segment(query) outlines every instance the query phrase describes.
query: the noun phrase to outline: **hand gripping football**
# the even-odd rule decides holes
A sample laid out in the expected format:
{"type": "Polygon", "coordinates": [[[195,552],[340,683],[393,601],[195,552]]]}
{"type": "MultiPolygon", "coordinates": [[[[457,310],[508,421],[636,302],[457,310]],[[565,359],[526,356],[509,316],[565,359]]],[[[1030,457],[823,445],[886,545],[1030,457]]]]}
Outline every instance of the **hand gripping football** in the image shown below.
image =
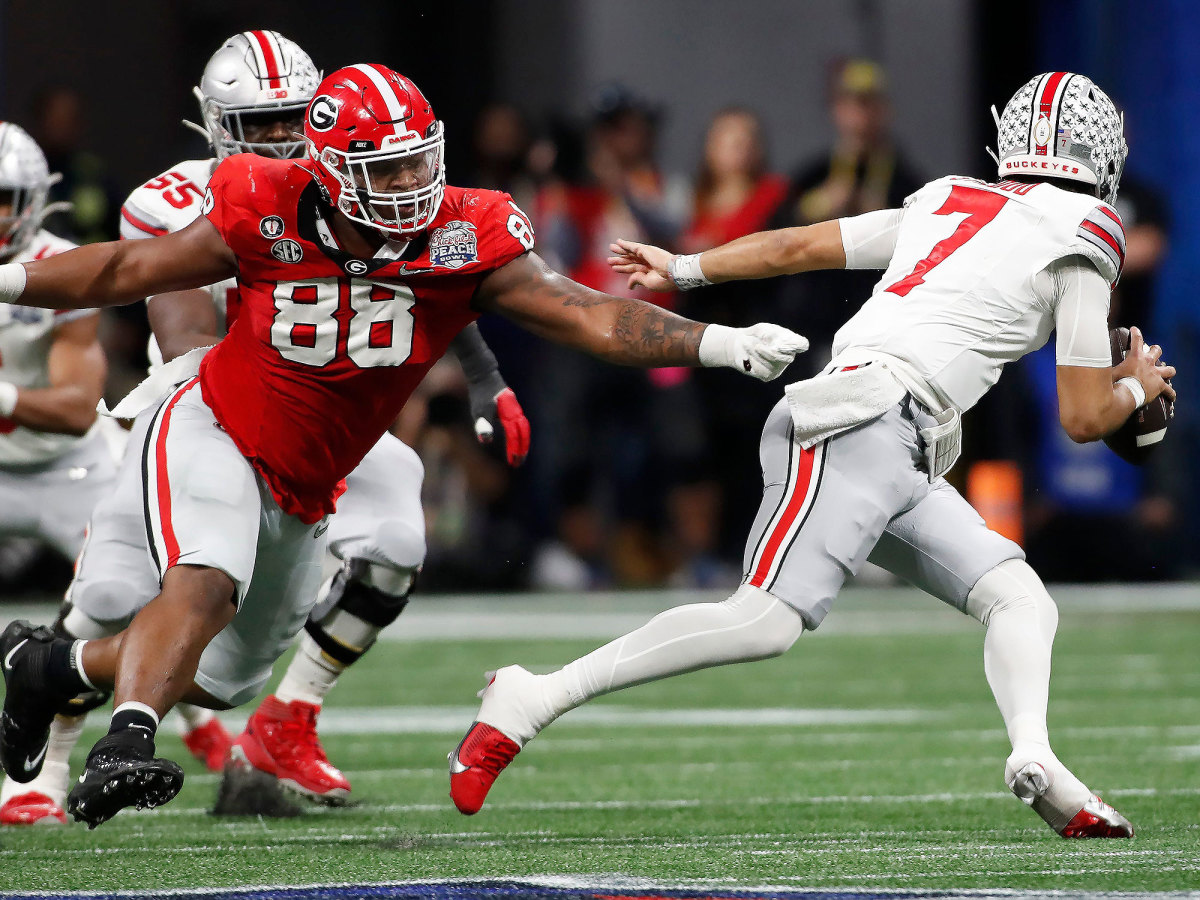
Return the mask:
{"type": "MultiPolygon", "coordinates": [[[[1104,439],[1105,443],[1120,457],[1128,462],[1138,465],[1144,464],[1150,455],[1165,437],[1168,425],[1174,414],[1174,404],[1164,395],[1160,395],[1145,406],[1135,411],[1123,425],[1104,439]]],[[[1119,365],[1125,358],[1130,346],[1130,333],[1128,328],[1118,327],[1110,330],[1110,347],[1113,366],[1119,365]]]]}

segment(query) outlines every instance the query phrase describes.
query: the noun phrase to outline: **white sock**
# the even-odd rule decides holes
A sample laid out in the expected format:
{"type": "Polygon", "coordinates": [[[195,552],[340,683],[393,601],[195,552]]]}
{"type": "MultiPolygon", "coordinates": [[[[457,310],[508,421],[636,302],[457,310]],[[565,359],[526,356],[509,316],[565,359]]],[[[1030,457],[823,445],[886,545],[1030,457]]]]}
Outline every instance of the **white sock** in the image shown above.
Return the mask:
{"type": "Polygon", "coordinates": [[[1059,761],[1050,747],[1047,725],[1047,713],[1052,647],[1058,620],[1057,609],[1037,575],[1023,560],[1008,560],[984,575],[968,596],[967,611],[985,624],[984,659],[985,674],[1005,723],[1013,750],[1006,769],[1020,769],[1026,762],[1040,762],[1046,769],[1052,783],[1046,798],[1056,806],[1080,808],[1091,794],[1084,784],[1059,761]]]}
{"type": "Polygon", "coordinates": [[[533,733],[515,738],[522,743],[558,716],[594,697],[634,685],[714,666],[769,658],[785,652],[804,631],[803,621],[796,611],[767,592],[745,584],[724,602],[683,605],[663,612],[643,626],[552,673],[538,678],[543,693],[530,725],[537,726],[533,733]]]}
{"type": "Polygon", "coordinates": [[[173,708],[179,713],[178,730],[181,735],[186,734],[209,723],[215,716],[212,710],[184,703],[179,703],[173,708]]]}
{"type": "Polygon", "coordinates": [[[38,792],[50,797],[58,806],[63,807],[69,786],[69,764],[70,756],[82,733],[87,714],[71,717],[59,715],[52,722],[47,750],[42,769],[38,776],[32,782],[21,784],[6,777],[0,790],[0,804],[7,802],[10,798],[31,792],[38,792]]]}
{"type": "Polygon", "coordinates": [[[303,633],[296,653],[275,693],[276,698],[284,702],[301,701],[320,706],[346,666],[326,655],[308,633],[303,633]]]}

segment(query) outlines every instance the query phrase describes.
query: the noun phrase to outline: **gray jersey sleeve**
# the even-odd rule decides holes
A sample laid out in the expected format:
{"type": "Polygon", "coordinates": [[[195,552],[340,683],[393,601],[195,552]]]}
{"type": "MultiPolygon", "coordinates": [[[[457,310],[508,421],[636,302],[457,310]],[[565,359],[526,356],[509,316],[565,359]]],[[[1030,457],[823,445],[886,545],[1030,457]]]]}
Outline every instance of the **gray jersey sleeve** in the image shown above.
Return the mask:
{"type": "Polygon", "coordinates": [[[1056,365],[1106,368],[1112,365],[1107,322],[1109,310],[1110,288],[1108,281],[1089,260],[1075,255],[1055,261],[1035,278],[1035,286],[1046,301],[1054,305],[1056,329],[1056,365]]]}

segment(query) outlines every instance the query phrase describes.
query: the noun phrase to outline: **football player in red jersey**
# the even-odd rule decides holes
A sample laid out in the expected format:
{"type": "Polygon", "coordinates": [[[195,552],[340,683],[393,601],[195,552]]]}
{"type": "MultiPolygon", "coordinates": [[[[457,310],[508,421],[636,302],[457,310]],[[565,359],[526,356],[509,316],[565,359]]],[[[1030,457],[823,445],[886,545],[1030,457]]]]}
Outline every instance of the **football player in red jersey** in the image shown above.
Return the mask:
{"type": "Polygon", "coordinates": [[[144,514],[163,588],[123,632],[109,639],[71,643],[16,621],[0,637],[7,692],[0,722],[0,763],[19,782],[37,776],[55,703],[90,687],[113,687],[116,705],[109,733],[96,744],[67,802],[75,817],[94,827],[127,806],[151,807],[171,800],[184,778],[176,763],[153,756],[157,720],[180,699],[218,709],[238,705],[258,694],[274,662],[304,622],[319,580],[326,522],[348,474],[392,422],[417,384],[458,333],[482,312],[498,312],[539,335],[618,364],[642,366],[726,366],[764,380],[777,377],[808,342],[788,330],[764,323],[743,330],[689,321],[648,303],[596,293],[552,271],[536,256],[530,222],[506,194],[445,186],[443,127],[414,83],[380,65],[354,65],[324,79],[306,111],[307,160],[275,160],[247,153],[220,163],[209,182],[201,218],[174,234],[142,241],[89,245],[55,260],[0,267],[0,301],[65,308],[115,305],[237,276],[243,309],[226,338],[205,355],[197,373],[163,399],[143,439],[144,514]]]}

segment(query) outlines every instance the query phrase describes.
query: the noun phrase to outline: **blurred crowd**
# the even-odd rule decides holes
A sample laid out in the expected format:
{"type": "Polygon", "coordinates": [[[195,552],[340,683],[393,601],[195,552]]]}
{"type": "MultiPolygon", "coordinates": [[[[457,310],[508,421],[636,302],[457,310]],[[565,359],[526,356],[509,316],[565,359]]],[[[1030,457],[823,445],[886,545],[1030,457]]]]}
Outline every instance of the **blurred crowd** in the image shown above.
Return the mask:
{"type": "MultiPolygon", "coordinates": [[[[424,499],[429,550],[421,582],[422,590],[580,589],[659,586],[730,588],[740,579],[742,546],[761,497],[758,439],[767,412],[782,393],[783,383],[762,384],[715,370],[615,368],[539,340],[502,321],[479,323],[532,424],[532,448],[525,466],[510,470],[496,451],[474,440],[463,375],[452,360],[437,365],[394,429],[425,461],[424,499]]],[[[762,122],[751,107],[731,106],[713,112],[692,173],[665,171],[658,163],[655,138],[668,111],[614,83],[597,90],[587,120],[532,122],[516,107],[500,103],[485,108],[474,125],[471,169],[450,172],[451,183],[508,191],[533,220],[539,255],[579,282],[614,294],[637,296],[606,264],[609,243],[619,236],[692,253],[752,232],[898,206],[927,180],[947,173],[918,171],[892,139],[886,73],[873,61],[852,58],[830,64],[827,96],[832,142],[807,160],[768,160],[762,122]]],[[[1190,484],[1180,484],[1190,448],[1185,441],[1166,441],[1155,464],[1140,470],[1122,462],[1101,444],[1073,445],[1057,424],[1053,343],[1009,371],[993,397],[967,418],[968,450],[951,477],[993,524],[1019,539],[1046,580],[1142,580],[1196,575],[1200,560],[1177,535],[1190,484]],[[973,446],[989,447],[989,459],[970,452],[973,446]]],[[[813,345],[781,382],[809,376],[828,361],[833,334],[870,294],[876,273],[828,272],[645,297],[690,317],[737,326],[772,320],[807,335],[813,345]]],[[[29,126],[61,180],[52,199],[71,201],[72,210],[49,220],[51,230],[83,242],[115,238],[121,199],[134,185],[113,186],[100,159],[85,151],[78,97],[58,88],[41,95],[29,126]]],[[[1167,251],[1170,227],[1162,197],[1127,173],[1117,202],[1129,237],[1125,271],[1113,301],[1112,324],[1147,326],[1154,321],[1155,273],[1167,251]]],[[[119,398],[145,371],[146,314],[140,304],[107,313],[102,337],[111,360],[109,398],[119,398]]],[[[18,586],[37,588],[66,575],[25,541],[0,543],[0,596],[18,586]]]]}

